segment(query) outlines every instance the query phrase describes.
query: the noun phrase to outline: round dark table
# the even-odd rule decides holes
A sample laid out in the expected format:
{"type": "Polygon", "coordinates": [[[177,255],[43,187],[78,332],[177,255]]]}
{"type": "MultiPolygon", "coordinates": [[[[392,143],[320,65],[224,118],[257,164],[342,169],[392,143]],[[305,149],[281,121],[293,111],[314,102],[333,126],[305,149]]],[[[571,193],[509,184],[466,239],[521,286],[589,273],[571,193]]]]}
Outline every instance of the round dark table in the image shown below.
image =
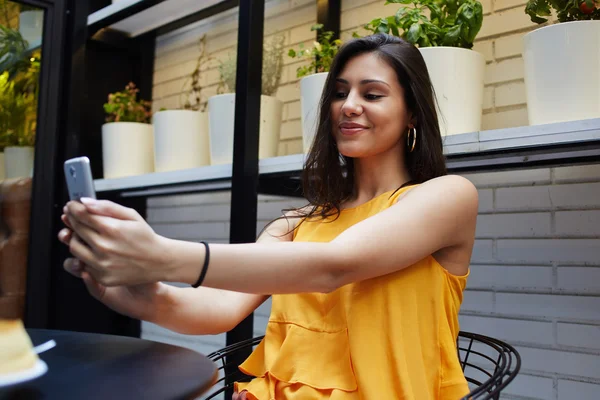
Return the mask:
{"type": "Polygon", "coordinates": [[[0,389],[0,400],[57,399],[83,399],[88,400],[99,399],[106,400],[115,399],[142,400],[192,399],[201,395],[213,385],[217,378],[217,366],[202,354],[182,347],[135,338],[109,335],[63,331],[27,329],[34,346],[52,339],[57,343],[55,347],[38,356],[48,364],[48,370],[44,376],[10,389],[0,389]]]}

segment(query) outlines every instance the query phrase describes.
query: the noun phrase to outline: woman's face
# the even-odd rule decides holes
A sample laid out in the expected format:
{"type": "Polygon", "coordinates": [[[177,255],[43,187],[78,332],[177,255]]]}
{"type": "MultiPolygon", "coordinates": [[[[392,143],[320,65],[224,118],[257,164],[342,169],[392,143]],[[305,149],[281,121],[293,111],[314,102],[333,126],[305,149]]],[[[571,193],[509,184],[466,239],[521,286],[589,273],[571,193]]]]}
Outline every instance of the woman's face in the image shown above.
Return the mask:
{"type": "Polygon", "coordinates": [[[349,60],[336,80],[336,88],[331,107],[331,113],[333,132],[339,152],[345,156],[355,158],[371,157],[391,150],[400,152],[411,117],[404,100],[404,91],[399,82],[395,71],[390,65],[374,53],[365,53],[349,60]]]}

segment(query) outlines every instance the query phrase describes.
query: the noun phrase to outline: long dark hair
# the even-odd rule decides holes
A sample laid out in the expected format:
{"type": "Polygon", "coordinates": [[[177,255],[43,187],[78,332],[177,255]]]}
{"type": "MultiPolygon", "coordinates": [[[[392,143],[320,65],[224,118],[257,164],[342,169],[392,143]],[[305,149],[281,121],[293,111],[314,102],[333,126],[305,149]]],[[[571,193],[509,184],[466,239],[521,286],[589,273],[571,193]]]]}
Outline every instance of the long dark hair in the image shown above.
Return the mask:
{"type": "Polygon", "coordinates": [[[341,204],[351,198],[354,193],[354,168],[353,159],[340,154],[335,144],[335,140],[332,134],[331,105],[336,93],[336,80],[350,59],[365,53],[376,53],[396,71],[399,83],[403,87],[406,105],[416,119],[417,140],[413,152],[405,151],[405,162],[411,181],[404,184],[417,184],[447,174],[442,139],[439,126],[434,92],[425,62],[419,50],[408,42],[401,38],[381,33],[351,40],[342,46],[333,60],[325,85],[320,103],[319,121],[315,137],[305,162],[302,178],[304,197],[310,202],[307,207],[291,210],[296,217],[303,218],[339,216],[341,204]]]}

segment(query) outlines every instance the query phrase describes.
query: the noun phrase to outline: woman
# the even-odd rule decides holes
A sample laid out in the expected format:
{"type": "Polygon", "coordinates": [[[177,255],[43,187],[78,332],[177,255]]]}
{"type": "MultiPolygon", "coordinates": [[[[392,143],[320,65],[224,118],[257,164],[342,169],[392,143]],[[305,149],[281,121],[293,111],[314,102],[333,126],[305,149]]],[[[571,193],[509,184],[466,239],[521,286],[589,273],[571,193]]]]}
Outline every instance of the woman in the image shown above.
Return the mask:
{"type": "Polygon", "coordinates": [[[236,386],[236,397],[251,399],[458,399],[469,392],[457,358],[458,313],[468,273],[474,238],[478,203],[476,190],[468,180],[446,174],[432,88],[423,58],[415,47],[396,37],[380,34],[347,42],[335,58],[324,90],[318,131],[304,169],[304,188],[311,206],[291,212],[269,225],[255,244],[207,245],[172,240],[156,235],[136,212],[106,201],[69,202],[62,220],[69,226],[58,234],[76,258],[65,260],[66,270],[83,279],[91,294],[116,311],[184,333],[201,334],[227,332],[272,294],[273,304],[265,339],[240,368],[257,379],[236,386]],[[197,284],[201,274],[202,288],[177,288],[156,282],[166,281],[197,284]]]}

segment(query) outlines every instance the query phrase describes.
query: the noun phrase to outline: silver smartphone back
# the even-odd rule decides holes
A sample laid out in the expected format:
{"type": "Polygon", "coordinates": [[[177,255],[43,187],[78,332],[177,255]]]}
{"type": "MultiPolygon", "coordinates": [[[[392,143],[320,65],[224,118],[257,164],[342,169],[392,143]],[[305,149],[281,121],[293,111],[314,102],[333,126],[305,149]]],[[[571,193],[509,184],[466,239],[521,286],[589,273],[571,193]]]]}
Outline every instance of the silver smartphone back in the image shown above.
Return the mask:
{"type": "Polygon", "coordinates": [[[89,158],[84,156],[70,159],[64,162],[64,171],[68,190],[70,199],[74,201],[79,201],[82,197],[86,197],[96,199],[96,195],[90,164],[89,158]]]}

